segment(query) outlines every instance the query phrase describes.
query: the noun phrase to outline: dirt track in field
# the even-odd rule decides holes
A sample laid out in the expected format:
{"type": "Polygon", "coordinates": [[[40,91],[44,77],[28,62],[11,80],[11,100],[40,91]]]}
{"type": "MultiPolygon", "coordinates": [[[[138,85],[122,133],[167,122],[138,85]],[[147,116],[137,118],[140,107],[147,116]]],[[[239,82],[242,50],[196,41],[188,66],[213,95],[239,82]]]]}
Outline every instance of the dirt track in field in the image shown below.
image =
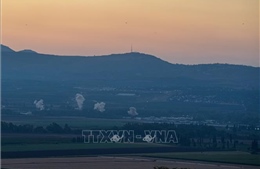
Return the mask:
{"type": "Polygon", "coordinates": [[[177,160],[169,160],[149,158],[137,157],[116,157],[100,156],[98,157],[79,157],[57,158],[35,158],[13,159],[2,159],[2,167],[10,169],[152,169],[156,166],[165,166],[171,168],[176,167],[181,168],[185,167],[191,169],[260,169],[260,167],[255,166],[251,166],[231,164],[212,163],[206,162],[185,161],[177,160]]]}

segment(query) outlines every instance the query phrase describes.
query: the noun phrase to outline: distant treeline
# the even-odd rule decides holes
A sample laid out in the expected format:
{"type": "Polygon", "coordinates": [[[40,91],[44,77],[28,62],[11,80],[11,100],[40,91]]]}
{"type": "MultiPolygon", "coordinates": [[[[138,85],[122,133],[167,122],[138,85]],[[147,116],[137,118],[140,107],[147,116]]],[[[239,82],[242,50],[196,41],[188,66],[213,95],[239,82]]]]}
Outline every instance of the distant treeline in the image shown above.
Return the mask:
{"type": "MultiPolygon", "coordinates": [[[[259,135],[250,134],[242,136],[240,131],[234,126],[232,131],[228,128],[223,129],[218,131],[214,126],[200,125],[185,125],[187,124],[176,125],[172,123],[127,123],[120,127],[115,126],[106,130],[134,130],[135,134],[143,135],[145,130],[150,130],[148,131],[157,130],[175,130],[177,135],[179,145],[184,146],[191,147],[223,149],[236,149],[238,144],[239,144],[239,140],[253,140],[251,150],[258,150],[258,145],[259,135]]],[[[39,126],[35,126],[28,124],[20,125],[16,125],[10,122],[3,122],[2,120],[1,125],[2,129],[2,133],[26,133],[49,134],[75,134],[79,136],[72,138],[72,142],[83,142],[84,140],[81,134],[83,129],[75,129],[71,128],[67,123],[63,127],[58,124],[54,122],[50,124],[45,127],[39,126]]]]}
{"type": "MultiPolygon", "coordinates": [[[[116,126],[106,129],[109,130],[134,130],[136,134],[143,134],[144,130],[174,130],[181,136],[185,135],[189,135],[190,137],[194,137],[199,136],[206,137],[210,136],[215,135],[217,131],[215,127],[211,126],[203,125],[176,125],[172,123],[127,123],[120,127],[116,126]]],[[[82,129],[75,129],[71,128],[67,123],[63,126],[62,126],[54,122],[50,124],[45,127],[41,126],[36,126],[29,124],[17,125],[10,122],[6,122],[2,121],[1,123],[2,133],[37,133],[39,134],[44,133],[65,134],[75,134],[79,133],[81,134],[82,129]]]]}
{"type": "Polygon", "coordinates": [[[58,124],[54,122],[45,127],[40,126],[36,126],[29,124],[20,125],[16,125],[10,122],[4,122],[2,121],[1,123],[2,133],[35,133],[42,134],[46,133],[63,134],[73,134],[81,133],[81,130],[72,130],[67,123],[66,125],[65,123],[64,127],[63,127],[58,124]]]}

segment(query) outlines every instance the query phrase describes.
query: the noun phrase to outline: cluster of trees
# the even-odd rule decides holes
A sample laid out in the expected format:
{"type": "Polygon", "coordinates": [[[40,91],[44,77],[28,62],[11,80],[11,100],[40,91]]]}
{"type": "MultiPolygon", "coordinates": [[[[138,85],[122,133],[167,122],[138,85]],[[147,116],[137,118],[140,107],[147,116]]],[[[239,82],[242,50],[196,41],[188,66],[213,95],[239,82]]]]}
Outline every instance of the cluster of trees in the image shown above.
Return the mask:
{"type": "MultiPolygon", "coordinates": [[[[150,130],[148,131],[157,130],[175,130],[178,140],[180,146],[201,148],[222,149],[237,149],[238,139],[237,130],[230,130],[232,131],[224,130],[217,130],[214,126],[200,125],[187,125],[183,124],[179,125],[176,125],[172,123],[127,123],[124,125],[119,127],[115,126],[107,130],[133,130],[136,135],[143,135],[145,130],[150,130]]],[[[39,126],[34,126],[30,124],[18,125],[12,123],[2,122],[1,123],[2,133],[34,133],[43,134],[47,133],[64,134],[76,134],[79,136],[72,139],[72,142],[77,143],[85,141],[81,135],[82,130],[78,129],[72,129],[67,123],[63,127],[58,124],[54,122],[50,124],[45,127],[39,126]]],[[[247,136],[246,139],[248,140],[252,140],[251,148],[250,149],[252,153],[257,153],[258,149],[258,136],[251,137],[247,136]]]]}
{"type": "Polygon", "coordinates": [[[137,123],[139,124],[133,123],[127,123],[120,129],[127,130],[133,130],[138,134],[143,134],[144,129],[145,130],[175,130],[180,145],[183,146],[205,147],[207,146],[204,146],[204,141],[207,140],[211,139],[215,137],[216,139],[218,133],[215,127],[211,126],[203,125],[183,125],[185,124],[178,125],[167,123],[137,123]]]}
{"type": "Polygon", "coordinates": [[[257,154],[258,150],[259,151],[258,147],[258,143],[257,139],[255,139],[252,141],[251,148],[251,153],[253,154],[257,154]]]}
{"type": "MultiPolygon", "coordinates": [[[[154,169],[171,169],[171,168],[170,168],[163,166],[156,166],[158,167],[154,167],[154,169]]],[[[188,168],[179,168],[176,167],[172,168],[173,169],[190,169],[188,168]]]]}
{"type": "Polygon", "coordinates": [[[178,138],[179,144],[181,146],[191,147],[196,148],[206,148],[224,150],[236,149],[240,139],[252,140],[252,143],[250,149],[252,153],[256,153],[258,151],[258,139],[257,135],[253,136],[247,135],[243,136],[239,136],[238,130],[234,126],[233,130],[217,130],[215,127],[206,125],[197,125],[189,124],[191,125],[182,124],[178,125],[166,123],[128,123],[123,126],[119,128],[113,128],[120,131],[120,129],[127,130],[134,130],[136,134],[141,134],[145,130],[175,130],[178,138]]]}

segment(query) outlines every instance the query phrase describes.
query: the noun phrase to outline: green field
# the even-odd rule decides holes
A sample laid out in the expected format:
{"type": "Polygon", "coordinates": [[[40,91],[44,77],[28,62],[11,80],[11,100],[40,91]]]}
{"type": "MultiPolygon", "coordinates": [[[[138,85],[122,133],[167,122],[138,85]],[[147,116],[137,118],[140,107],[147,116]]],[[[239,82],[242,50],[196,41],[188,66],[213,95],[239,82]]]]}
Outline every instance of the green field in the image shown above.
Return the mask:
{"type": "Polygon", "coordinates": [[[73,143],[64,143],[62,144],[24,144],[6,145],[2,146],[1,149],[2,152],[19,151],[28,151],[47,150],[60,150],[79,149],[95,149],[114,148],[136,148],[153,147],[166,146],[168,145],[150,144],[132,143],[133,144],[127,143],[122,144],[118,143],[113,143],[99,144],[95,144],[73,143]]]}
{"type": "Polygon", "coordinates": [[[260,165],[260,155],[253,155],[249,153],[245,152],[236,151],[232,152],[228,152],[222,151],[224,152],[190,152],[170,153],[163,153],[149,154],[145,154],[145,156],[153,157],[166,158],[174,159],[193,160],[204,161],[215,162],[234,163],[240,164],[255,165],[260,165]]]}

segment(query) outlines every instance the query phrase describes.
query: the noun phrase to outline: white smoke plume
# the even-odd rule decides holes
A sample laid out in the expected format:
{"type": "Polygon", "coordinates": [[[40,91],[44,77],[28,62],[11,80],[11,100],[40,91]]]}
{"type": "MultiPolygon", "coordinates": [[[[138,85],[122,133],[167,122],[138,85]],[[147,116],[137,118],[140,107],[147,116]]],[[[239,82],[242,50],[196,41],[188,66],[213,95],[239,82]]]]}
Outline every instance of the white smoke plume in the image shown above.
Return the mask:
{"type": "Polygon", "coordinates": [[[44,110],[44,103],[42,99],[38,100],[40,101],[35,100],[34,103],[37,109],[41,110],[40,111],[44,110]]]}
{"type": "Polygon", "coordinates": [[[135,107],[130,107],[128,113],[129,115],[133,116],[137,116],[138,114],[135,107]]]}
{"type": "Polygon", "coordinates": [[[85,100],[84,96],[81,94],[77,93],[75,97],[76,103],[77,101],[78,109],[78,110],[82,110],[83,106],[83,104],[85,100]]]}
{"type": "Polygon", "coordinates": [[[32,115],[32,113],[33,112],[29,111],[24,113],[21,112],[20,114],[25,115],[32,115]]]}
{"type": "Polygon", "coordinates": [[[94,110],[101,111],[99,112],[104,112],[105,111],[105,107],[106,103],[102,102],[98,103],[97,102],[94,106],[94,110]]]}

